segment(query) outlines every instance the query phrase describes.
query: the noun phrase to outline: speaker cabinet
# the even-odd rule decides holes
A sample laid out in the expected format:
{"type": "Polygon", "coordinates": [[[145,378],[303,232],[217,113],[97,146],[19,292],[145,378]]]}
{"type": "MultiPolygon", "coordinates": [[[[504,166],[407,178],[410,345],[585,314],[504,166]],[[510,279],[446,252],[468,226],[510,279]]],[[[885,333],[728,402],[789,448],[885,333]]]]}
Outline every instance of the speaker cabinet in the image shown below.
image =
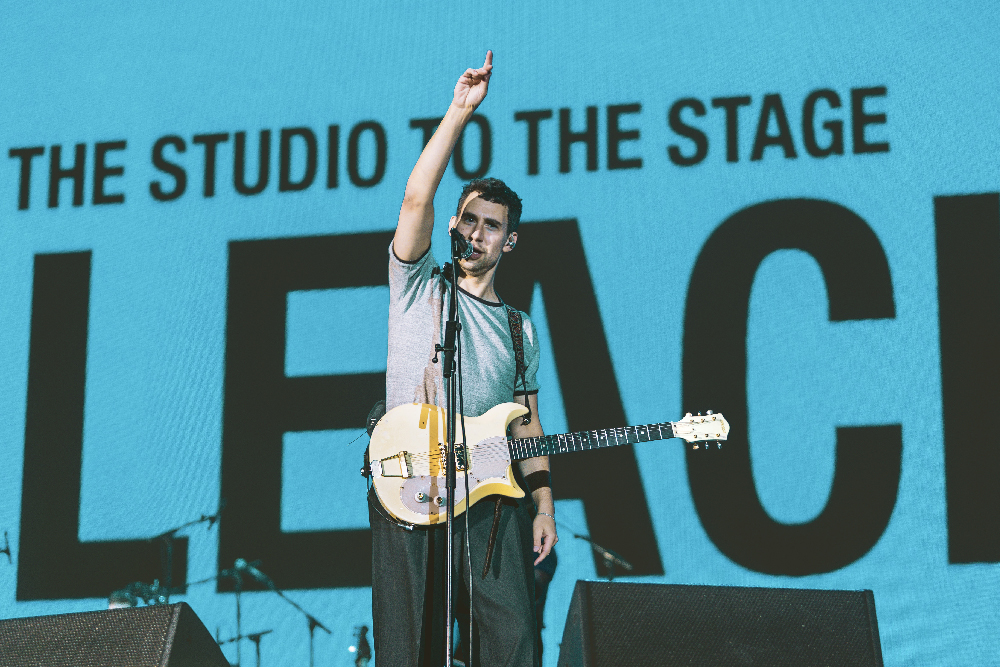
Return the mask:
{"type": "Polygon", "coordinates": [[[208,631],[194,612],[186,603],[12,619],[0,621],[0,666],[9,667],[229,667],[229,663],[208,631]]]}
{"type": "Polygon", "coordinates": [[[558,667],[624,667],[632,665],[711,667],[725,666],[808,667],[883,667],[873,594],[871,590],[849,591],[620,583],[577,581],[563,634],[558,667]]]}

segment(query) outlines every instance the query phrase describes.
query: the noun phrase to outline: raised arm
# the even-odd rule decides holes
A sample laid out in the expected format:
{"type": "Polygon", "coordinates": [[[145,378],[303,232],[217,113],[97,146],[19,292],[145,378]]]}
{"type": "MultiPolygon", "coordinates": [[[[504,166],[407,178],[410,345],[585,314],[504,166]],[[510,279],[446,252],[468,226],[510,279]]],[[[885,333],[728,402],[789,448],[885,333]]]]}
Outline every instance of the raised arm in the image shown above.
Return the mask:
{"type": "Polygon", "coordinates": [[[476,69],[467,69],[457,82],[452,103],[434,134],[423,150],[408,180],[393,242],[393,248],[397,257],[405,261],[415,261],[430,247],[434,219],[433,202],[435,194],[461,132],[479,105],[486,96],[492,69],[492,51],[488,51],[483,67],[476,69]]]}

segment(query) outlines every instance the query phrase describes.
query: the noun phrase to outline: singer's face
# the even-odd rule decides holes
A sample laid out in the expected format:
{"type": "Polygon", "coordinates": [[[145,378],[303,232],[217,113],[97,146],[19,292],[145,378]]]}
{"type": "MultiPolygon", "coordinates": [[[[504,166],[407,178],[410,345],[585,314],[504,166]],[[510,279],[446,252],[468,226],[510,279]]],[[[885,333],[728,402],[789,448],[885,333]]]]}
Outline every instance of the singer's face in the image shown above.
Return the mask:
{"type": "Polygon", "coordinates": [[[496,265],[504,251],[508,249],[506,245],[508,238],[506,231],[507,225],[507,210],[504,205],[486,201],[478,197],[478,193],[473,193],[467,201],[461,216],[456,222],[456,229],[472,243],[474,253],[467,259],[460,260],[461,267],[466,274],[472,276],[483,275],[496,265]]]}

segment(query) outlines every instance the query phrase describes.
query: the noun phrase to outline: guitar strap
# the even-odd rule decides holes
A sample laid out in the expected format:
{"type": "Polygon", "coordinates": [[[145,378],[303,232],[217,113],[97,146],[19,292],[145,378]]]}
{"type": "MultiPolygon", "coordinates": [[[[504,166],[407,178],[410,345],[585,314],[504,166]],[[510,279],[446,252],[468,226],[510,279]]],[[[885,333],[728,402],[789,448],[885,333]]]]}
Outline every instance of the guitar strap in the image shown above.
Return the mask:
{"type": "MultiPolygon", "coordinates": [[[[523,320],[520,311],[504,304],[507,312],[515,359],[515,391],[519,380],[525,393],[525,406],[529,411],[522,419],[522,425],[530,424],[532,420],[532,414],[527,393],[526,376],[526,369],[523,340],[523,320]]],[[[503,496],[497,495],[495,500],[494,517],[488,540],[486,556],[482,575],[484,580],[488,575],[502,512],[503,496]]]]}
{"type": "Polygon", "coordinates": [[[504,304],[507,311],[509,327],[512,339],[515,358],[515,391],[519,380],[525,393],[525,406],[529,411],[522,419],[522,425],[527,425],[531,423],[532,417],[529,401],[527,396],[526,373],[523,339],[523,324],[521,312],[504,304]]]}

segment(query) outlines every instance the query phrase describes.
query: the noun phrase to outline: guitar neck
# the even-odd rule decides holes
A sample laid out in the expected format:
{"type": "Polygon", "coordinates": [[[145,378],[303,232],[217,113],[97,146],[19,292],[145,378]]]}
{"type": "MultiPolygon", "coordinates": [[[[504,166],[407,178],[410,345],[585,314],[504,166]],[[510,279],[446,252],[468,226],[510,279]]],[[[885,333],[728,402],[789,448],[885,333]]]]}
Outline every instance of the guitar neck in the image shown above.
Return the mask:
{"type": "Polygon", "coordinates": [[[675,437],[671,422],[665,423],[597,430],[519,439],[507,439],[512,459],[517,460],[539,456],[582,451],[666,439],[675,437]]]}

